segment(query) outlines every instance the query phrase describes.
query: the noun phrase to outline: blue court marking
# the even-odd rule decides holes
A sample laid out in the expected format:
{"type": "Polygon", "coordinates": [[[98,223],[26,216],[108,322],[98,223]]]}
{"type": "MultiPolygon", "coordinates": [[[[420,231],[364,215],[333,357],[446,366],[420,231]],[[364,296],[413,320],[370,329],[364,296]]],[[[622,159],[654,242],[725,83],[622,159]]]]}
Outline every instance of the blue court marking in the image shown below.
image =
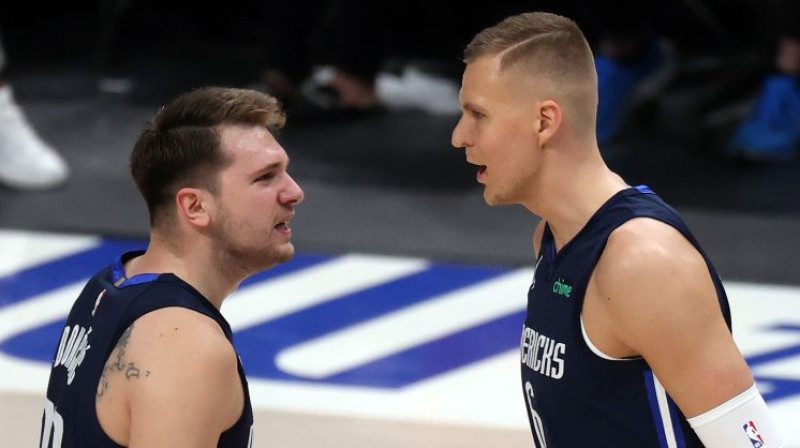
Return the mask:
{"type": "MultiPolygon", "coordinates": [[[[99,246],[53,262],[43,264],[0,279],[0,301],[7,304],[16,303],[28,297],[19,297],[24,291],[33,296],[79,281],[88,279],[87,273],[98,271],[115,260],[123,252],[141,248],[147,244],[141,241],[116,241],[111,240],[102,242],[99,246]],[[64,269],[64,259],[69,260],[69,272],[60,274],[51,273],[49,269],[64,269]],[[2,286],[9,286],[8,293],[2,286]],[[25,282],[30,284],[21,285],[17,282],[25,282]]],[[[66,315],[49,323],[0,341],[0,352],[21,358],[45,362],[51,361],[66,320],[66,315]]],[[[241,284],[239,288],[245,288],[274,277],[305,269],[336,258],[336,256],[311,254],[298,254],[289,261],[267,271],[262,272],[249,278],[241,284]]]]}
{"type": "Polygon", "coordinates": [[[66,316],[63,317],[29,331],[19,334],[0,342],[0,351],[8,355],[24,359],[46,362],[52,362],[66,321],[66,316]]]}
{"type": "MultiPolygon", "coordinates": [[[[358,385],[370,387],[395,388],[404,386],[514,348],[518,343],[518,333],[524,318],[523,310],[429,342],[323,379],[305,378],[281,371],[275,364],[275,357],[283,350],[295,345],[438,296],[506,274],[511,269],[491,267],[474,267],[444,264],[433,264],[423,271],[332,299],[326,302],[235,333],[234,341],[250,377],[321,383],[358,385]]],[[[61,318],[0,342],[0,350],[12,356],[50,363],[66,318],[61,318]]],[[[299,254],[289,262],[250,278],[241,287],[249,287],[265,280],[335,259],[330,256],[299,254]]],[[[41,267],[31,268],[41,272],[41,267]]]]}
{"type": "Polygon", "coordinates": [[[91,277],[94,273],[111,264],[122,252],[145,248],[147,243],[140,240],[104,239],[95,247],[44,263],[0,278],[0,310],[4,307],[43,293],[54,290],[91,277]]]}
{"type": "Polygon", "coordinates": [[[266,378],[315,382],[324,381],[297,376],[280,370],[275,363],[275,357],[282,351],[290,347],[389,313],[449,292],[493,278],[508,272],[508,269],[466,267],[451,265],[435,264],[422,271],[350,294],[333,298],[326,302],[235,333],[234,342],[249,375],[266,378]]]}
{"type": "Polygon", "coordinates": [[[796,396],[800,394],[800,380],[773,377],[757,375],[755,378],[759,385],[764,386],[769,390],[761,395],[768,402],[773,402],[782,399],[796,396]]]}
{"type": "Polygon", "coordinates": [[[317,254],[304,253],[302,254],[296,254],[292,259],[287,262],[279,264],[269,269],[253,275],[244,280],[239,286],[240,290],[261,282],[271,279],[294,272],[306,269],[338,258],[338,256],[317,254]]]}
{"type": "MultiPolygon", "coordinates": [[[[797,395],[800,395],[800,379],[791,379],[770,377],[766,376],[756,375],[754,379],[767,390],[761,394],[766,401],[773,401],[797,395]]],[[[747,364],[752,368],[775,361],[786,359],[800,355],[800,344],[786,347],[757,355],[746,357],[747,364]]],[[[792,324],[781,324],[767,328],[772,330],[793,331],[800,333],[800,325],[792,324]]]]}
{"type": "Polygon", "coordinates": [[[525,311],[519,311],[433,341],[324,379],[327,383],[362,385],[389,388],[400,388],[437,375],[445,373],[518,347],[520,329],[524,323],[525,311]]]}
{"type": "MultiPolygon", "coordinates": [[[[326,302],[234,333],[234,341],[250,376],[292,381],[386,388],[400,388],[464,366],[517,347],[520,326],[524,319],[524,310],[509,314],[352,368],[325,378],[309,378],[282,371],[275,364],[275,357],[285,349],[459,289],[486,281],[511,271],[506,268],[432,264],[426,270],[346,295],[332,298],[326,302]]],[[[84,280],[116,259],[121,253],[146,247],[146,242],[139,240],[103,239],[97,246],[5,276],[0,277],[0,309],[53,290],[84,280]]],[[[19,358],[44,362],[51,361],[64,324],[65,316],[1,341],[0,351],[19,358]]],[[[298,254],[290,261],[248,278],[239,288],[248,288],[267,280],[322,264],[338,257],[329,255],[298,254]]],[[[764,397],[768,402],[800,395],[800,380],[756,375],[756,379],[765,389],[764,397]]],[[[800,356],[800,343],[746,358],[748,363],[752,367],[800,356]]],[[[766,328],[775,330],[800,332],[800,324],[784,324],[766,328]]],[[[312,285],[322,289],[326,285],[312,285]]],[[[435,325],[421,321],[421,325],[435,325]]]]}

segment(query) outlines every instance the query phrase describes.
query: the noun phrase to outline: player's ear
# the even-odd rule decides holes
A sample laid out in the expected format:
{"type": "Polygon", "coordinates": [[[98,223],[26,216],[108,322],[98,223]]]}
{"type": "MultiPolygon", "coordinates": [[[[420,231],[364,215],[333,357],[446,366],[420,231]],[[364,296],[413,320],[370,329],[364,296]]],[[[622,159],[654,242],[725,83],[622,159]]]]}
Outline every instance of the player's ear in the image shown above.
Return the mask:
{"type": "Polygon", "coordinates": [[[562,122],[563,117],[561,108],[555,101],[549,100],[545,100],[540,103],[539,108],[539,126],[538,133],[541,144],[545,144],[550,140],[551,140],[560,127],[562,122]]]}
{"type": "Polygon", "coordinates": [[[208,226],[211,221],[211,217],[209,213],[210,199],[207,191],[196,188],[185,187],[176,192],[175,201],[179,217],[180,217],[188,223],[194,226],[204,228],[208,226]]]}

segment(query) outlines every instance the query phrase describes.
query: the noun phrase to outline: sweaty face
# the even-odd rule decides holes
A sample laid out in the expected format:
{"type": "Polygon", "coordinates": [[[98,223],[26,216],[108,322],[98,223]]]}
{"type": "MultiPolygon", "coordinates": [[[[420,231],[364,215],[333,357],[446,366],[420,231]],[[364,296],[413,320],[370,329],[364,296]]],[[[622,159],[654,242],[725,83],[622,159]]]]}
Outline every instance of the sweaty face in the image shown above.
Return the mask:
{"type": "Polygon", "coordinates": [[[303,191],[287,172],[288,156],[269,131],[259,126],[237,126],[222,126],[221,137],[222,149],[232,162],[219,172],[219,188],[212,228],[221,257],[247,271],[256,271],[289,260],[294,253],[291,237],[290,221],[295,212],[293,207],[303,200],[303,191]]]}
{"type": "Polygon", "coordinates": [[[464,73],[459,97],[463,111],[460,119],[452,134],[452,146],[465,149],[466,161],[476,166],[477,181],[484,185],[484,197],[489,206],[523,202],[532,186],[532,181],[538,169],[538,152],[536,104],[513,76],[500,71],[498,57],[485,56],[468,63],[464,73]]]}

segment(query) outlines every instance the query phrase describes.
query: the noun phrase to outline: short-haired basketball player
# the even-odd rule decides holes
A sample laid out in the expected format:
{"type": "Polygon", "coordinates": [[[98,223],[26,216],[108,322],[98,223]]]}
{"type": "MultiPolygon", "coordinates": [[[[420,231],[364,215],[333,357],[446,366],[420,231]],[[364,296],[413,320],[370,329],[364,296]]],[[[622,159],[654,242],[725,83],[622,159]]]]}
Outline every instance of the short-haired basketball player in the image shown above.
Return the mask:
{"type": "Polygon", "coordinates": [[[274,136],[285,118],[275,99],[255,91],[223,88],[204,88],[182,95],[161,109],[137,140],[130,159],[132,173],[150,211],[151,237],[147,251],[122,254],[117,261],[90,279],[71,310],[56,353],[50,377],[42,429],[42,447],[62,448],[143,447],[218,447],[245,448],[251,445],[253,416],[244,372],[231,342],[231,329],[219,311],[221,304],[245,277],[293,257],[290,224],[295,206],[303,200],[303,191],[287,172],[288,156],[274,136]]]}
{"type": "Polygon", "coordinates": [[[604,164],[595,137],[598,88],[592,53],[580,29],[569,19],[548,13],[527,13],[511,17],[477,34],[465,50],[466,65],[460,97],[463,113],[452,135],[452,145],[464,149],[467,161],[477,166],[477,180],[485,186],[484,197],[489,205],[520,203],[542,219],[533,236],[536,266],[521,343],[522,384],[534,441],[541,448],[611,447],[618,448],[695,447],[726,448],[783,447],[783,443],[750,372],[731,335],[729,306],[719,276],[677,213],[645,186],[631,187],[604,164]]]}

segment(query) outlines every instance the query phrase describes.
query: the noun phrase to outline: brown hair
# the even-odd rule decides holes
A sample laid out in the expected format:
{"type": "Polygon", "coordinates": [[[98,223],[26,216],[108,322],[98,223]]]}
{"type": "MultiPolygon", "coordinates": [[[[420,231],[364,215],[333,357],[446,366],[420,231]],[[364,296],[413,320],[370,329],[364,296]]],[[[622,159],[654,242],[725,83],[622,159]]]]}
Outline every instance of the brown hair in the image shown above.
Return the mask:
{"type": "Polygon", "coordinates": [[[130,167],[133,178],[148,207],[151,226],[155,226],[159,221],[164,209],[180,188],[193,185],[204,187],[213,192],[218,188],[216,173],[229,162],[221,150],[219,127],[226,125],[247,125],[264,126],[274,135],[285,124],[285,116],[277,100],[271,96],[251,90],[215,87],[207,87],[185,93],[164,106],[144,128],[134,146],[130,159],[130,167]]]}
{"type": "Polygon", "coordinates": [[[467,64],[484,56],[499,56],[501,71],[512,71],[527,76],[544,78],[559,86],[559,91],[563,98],[569,98],[573,105],[572,112],[579,123],[590,123],[593,132],[597,103],[597,78],[592,51],[581,30],[575,22],[567,18],[555,14],[540,12],[532,12],[508,17],[496,25],[485,29],[476,35],[465,49],[464,60],[467,64]]]}
{"type": "Polygon", "coordinates": [[[476,35],[466,48],[464,59],[468,63],[482,56],[502,54],[501,68],[505,69],[516,64],[535,60],[535,64],[530,64],[537,72],[559,76],[577,72],[585,76],[587,71],[594,72],[593,56],[589,45],[577,24],[572,20],[555,14],[540,12],[532,12],[509,17],[492,27],[487,28],[476,35]]]}

